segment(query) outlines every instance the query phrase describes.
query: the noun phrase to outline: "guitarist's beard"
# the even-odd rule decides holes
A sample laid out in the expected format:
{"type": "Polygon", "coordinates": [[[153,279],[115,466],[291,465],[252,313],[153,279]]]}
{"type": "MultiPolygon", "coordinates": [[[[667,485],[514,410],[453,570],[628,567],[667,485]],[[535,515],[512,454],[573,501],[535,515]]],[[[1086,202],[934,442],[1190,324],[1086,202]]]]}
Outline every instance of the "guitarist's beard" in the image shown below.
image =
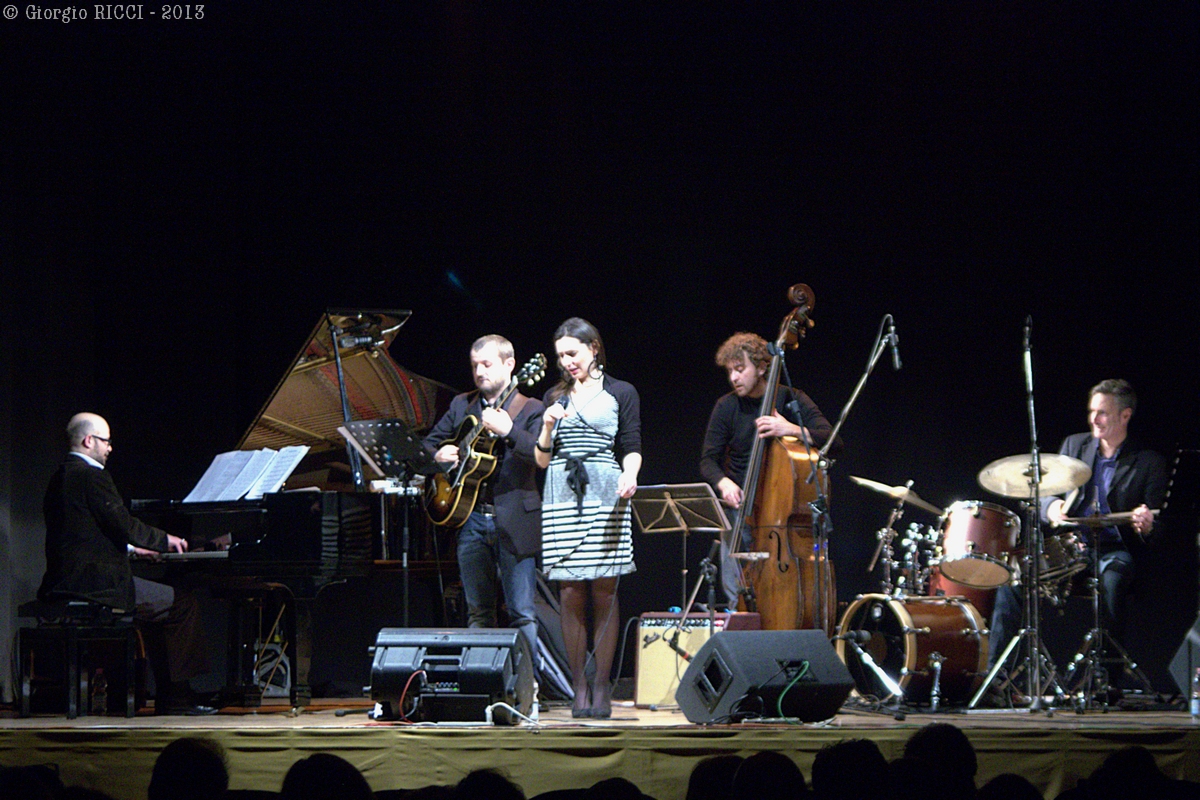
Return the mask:
{"type": "Polygon", "coordinates": [[[503,380],[505,381],[499,384],[491,383],[492,384],[477,385],[482,398],[486,404],[491,405],[502,396],[511,382],[511,378],[503,380]],[[489,392],[489,387],[494,390],[489,392]]]}

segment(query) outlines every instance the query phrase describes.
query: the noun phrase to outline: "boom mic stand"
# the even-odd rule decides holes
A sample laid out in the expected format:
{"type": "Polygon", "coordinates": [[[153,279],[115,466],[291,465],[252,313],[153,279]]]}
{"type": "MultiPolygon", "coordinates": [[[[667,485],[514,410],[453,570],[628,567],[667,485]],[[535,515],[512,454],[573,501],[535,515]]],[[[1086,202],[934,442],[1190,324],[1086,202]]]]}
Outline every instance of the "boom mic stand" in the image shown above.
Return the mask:
{"type": "MultiPolygon", "coordinates": [[[[820,621],[826,630],[830,630],[829,609],[825,608],[826,588],[829,578],[827,574],[828,536],[830,525],[828,504],[824,491],[831,462],[828,457],[841,429],[872,371],[888,345],[895,347],[898,343],[891,314],[886,314],[883,319],[866,369],[860,378],[832,430],[829,439],[817,453],[814,472],[810,477],[816,487],[817,497],[810,505],[814,514],[814,535],[816,546],[817,613],[814,618],[820,621]],[[889,333],[884,333],[884,324],[890,327],[889,333]]],[[[895,350],[894,367],[898,370],[901,366],[895,350]]],[[[811,442],[804,436],[804,444],[811,454],[811,442]]],[[[785,370],[784,374],[790,388],[790,377],[785,370]]]]}

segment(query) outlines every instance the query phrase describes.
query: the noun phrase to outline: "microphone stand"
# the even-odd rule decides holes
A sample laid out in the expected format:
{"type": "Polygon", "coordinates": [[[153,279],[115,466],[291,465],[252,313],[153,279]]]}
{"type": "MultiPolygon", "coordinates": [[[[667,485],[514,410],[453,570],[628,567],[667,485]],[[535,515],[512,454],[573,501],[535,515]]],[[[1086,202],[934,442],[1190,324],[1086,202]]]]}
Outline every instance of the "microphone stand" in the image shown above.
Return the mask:
{"type": "MultiPolygon", "coordinates": [[[[1012,652],[1020,644],[1024,644],[1025,663],[1024,667],[1031,712],[1044,709],[1044,693],[1053,687],[1056,698],[1063,701],[1065,694],[1057,679],[1057,670],[1040,636],[1040,575],[1043,546],[1040,487],[1042,472],[1036,423],[1030,343],[1032,319],[1026,316],[1023,349],[1023,364],[1030,435],[1030,465],[1027,471],[1030,489],[1030,501],[1022,501],[1026,508],[1027,549],[1023,562],[1024,601],[1023,608],[1024,627],[1010,640],[1001,656],[969,703],[967,708],[974,708],[990,685],[996,680],[1012,652]]],[[[1002,687],[1010,685],[1019,669],[1015,672],[1002,687]]]]}
{"type": "MultiPolygon", "coordinates": [[[[341,351],[340,335],[344,332],[342,328],[334,322],[332,316],[326,315],[330,325],[331,343],[334,355],[343,420],[343,424],[349,424],[352,420],[345,380],[341,351]]],[[[348,442],[346,446],[348,459],[352,474],[355,490],[360,492],[365,491],[365,482],[363,474],[361,458],[356,449],[348,442]]]]}
{"type": "MultiPolygon", "coordinates": [[[[789,394],[787,406],[797,418],[802,434],[801,439],[811,463],[815,464],[815,471],[809,474],[808,482],[814,485],[816,498],[808,504],[813,513],[815,582],[816,586],[814,616],[814,624],[828,633],[833,631],[833,621],[826,601],[830,586],[830,576],[828,570],[828,542],[831,525],[828,502],[825,491],[828,463],[819,452],[814,460],[813,445],[810,437],[804,429],[804,421],[794,394],[789,394]]],[[[768,344],[768,351],[781,356],[782,375],[789,389],[795,391],[781,352],[777,351],[776,345],[768,344]]]]}
{"type": "MultiPolygon", "coordinates": [[[[825,558],[827,554],[828,535],[830,523],[827,498],[824,493],[824,487],[831,464],[828,453],[836,441],[840,431],[869,376],[891,340],[889,336],[883,335],[882,323],[867,367],[854,389],[848,402],[843,408],[827,442],[817,453],[814,474],[810,475],[817,492],[817,498],[809,504],[814,514],[814,530],[816,554],[817,607],[815,617],[826,631],[831,630],[829,612],[825,605],[827,581],[825,558]]],[[[810,440],[805,436],[803,440],[811,458],[812,453],[810,440]]],[[[785,368],[784,377],[791,388],[790,376],[785,368]]],[[[890,314],[885,316],[885,321],[892,319],[890,314]]]]}
{"type": "Polygon", "coordinates": [[[720,551],[721,539],[715,539],[708,554],[700,563],[701,572],[691,594],[681,612],[673,631],[669,636],[664,633],[664,640],[668,647],[688,663],[694,657],[678,644],[681,635],[684,631],[684,627],[703,582],[707,585],[709,638],[715,634],[715,588],[717,571],[716,558],[720,551]]]}
{"type": "Polygon", "coordinates": [[[851,646],[859,657],[861,663],[865,664],[889,693],[889,697],[895,697],[898,705],[904,698],[904,689],[878,665],[868,651],[861,647],[854,634],[859,632],[851,632],[850,634],[835,636],[834,640],[842,640],[851,646]]]}
{"type": "Polygon", "coordinates": [[[1026,637],[1028,645],[1028,685],[1032,712],[1043,709],[1043,691],[1053,685],[1058,688],[1055,667],[1040,637],[1040,587],[1041,557],[1043,550],[1043,536],[1041,524],[1041,504],[1040,487],[1042,472],[1036,422],[1031,353],[1031,316],[1026,316],[1023,348],[1023,362],[1030,435],[1030,454],[1029,480],[1031,492],[1029,547],[1025,603],[1027,618],[1026,637]],[[1047,670],[1047,675],[1043,686],[1042,672],[1044,666],[1047,670]]]}
{"type": "Polygon", "coordinates": [[[890,339],[883,334],[883,328],[882,324],[866,369],[860,378],[833,428],[830,438],[826,444],[818,453],[823,462],[826,458],[828,451],[836,440],[839,432],[854,405],[866,382],[889,343],[890,339]]]}

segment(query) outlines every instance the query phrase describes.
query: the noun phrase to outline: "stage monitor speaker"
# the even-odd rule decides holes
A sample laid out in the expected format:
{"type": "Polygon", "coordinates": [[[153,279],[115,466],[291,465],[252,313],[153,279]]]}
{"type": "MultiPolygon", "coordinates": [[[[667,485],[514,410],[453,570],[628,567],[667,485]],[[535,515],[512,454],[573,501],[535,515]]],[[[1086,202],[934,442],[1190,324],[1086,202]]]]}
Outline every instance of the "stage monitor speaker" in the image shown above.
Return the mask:
{"type": "MultiPolygon", "coordinates": [[[[691,613],[680,625],[680,615],[666,612],[645,612],[639,618],[634,701],[636,707],[653,709],[676,706],[675,692],[691,656],[698,651],[709,638],[709,615],[705,613],[691,613]]],[[[759,613],[739,612],[714,613],[713,628],[716,633],[725,630],[758,630],[762,627],[759,613]]]]}
{"type": "MultiPolygon", "coordinates": [[[[371,697],[381,708],[380,718],[419,721],[488,721],[488,708],[497,703],[507,704],[524,716],[530,715],[534,701],[534,666],[527,642],[518,630],[485,628],[411,629],[384,628],[380,630],[372,650],[371,697]]],[[[516,724],[521,718],[504,707],[493,708],[492,721],[498,724],[516,724]]]]}
{"type": "Polygon", "coordinates": [[[833,717],[854,688],[853,680],[823,630],[788,630],[784,631],[726,631],[713,635],[691,660],[676,692],[676,701],[689,722],[705,724],[735,722],[751,719],[795,718],[809,723],[833,717]]]}
{"type": "Polygon", "coordinates": [[[1169,667],[1170,673],[1180,692],[1186,698],[1190,698],[1192,689],[1192,680],[1200,666],[1200,616],[1194,622],[1172,659],[1169,667]]]}

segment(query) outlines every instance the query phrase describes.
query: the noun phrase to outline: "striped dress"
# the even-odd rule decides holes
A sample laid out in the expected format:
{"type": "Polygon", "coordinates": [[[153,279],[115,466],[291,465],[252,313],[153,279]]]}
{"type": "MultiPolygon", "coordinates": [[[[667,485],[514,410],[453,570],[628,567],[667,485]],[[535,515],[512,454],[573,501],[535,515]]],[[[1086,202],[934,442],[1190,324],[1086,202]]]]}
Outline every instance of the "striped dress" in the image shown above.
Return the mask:
{"type": "MultiPolygon", "coordinates": [[[[555,434],[554,451],[546,473],[543,495],[543,567],[548,579],[572,581],[614,577],[636,571],[632,553],[631,508],[629,500],[617,497],[617,486],[621,468],[614,451],[620,425],[620,403],[607,386],[577,408],[571,398],[567,416],[560,423],[555,434]],[[586,472],[586,483],[581,498],[569,482],[569,474],[586,472]]],[[[577,486],[581,481],[576,477],[573,481],[577,486]]]]}

